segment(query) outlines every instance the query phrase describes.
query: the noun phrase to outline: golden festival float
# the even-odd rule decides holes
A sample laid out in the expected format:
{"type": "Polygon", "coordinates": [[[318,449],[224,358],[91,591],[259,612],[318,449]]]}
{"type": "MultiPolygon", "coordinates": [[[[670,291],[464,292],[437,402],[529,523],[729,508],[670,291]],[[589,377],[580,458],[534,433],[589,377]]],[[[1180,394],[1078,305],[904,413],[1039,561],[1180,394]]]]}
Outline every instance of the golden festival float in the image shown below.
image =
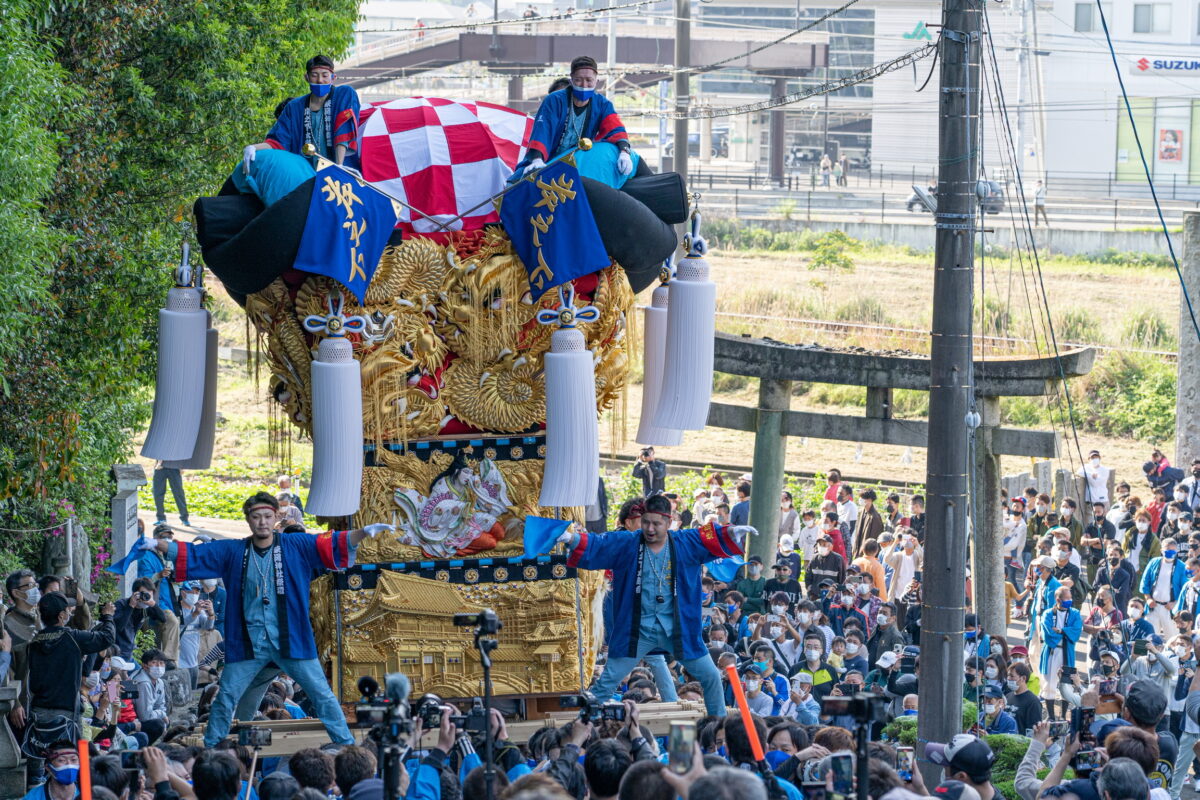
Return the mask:
{"type": "MultiPolygon", "coordinates": [[[[319,649],[342,701],[355,701],[358,676],[404,672],[418,693],[464,698],[481,694],[482,670],[470,629],[452,625],[454,614],[493,608],[503,622],[491,673],[496,695],[557,695],[585,687],[601,639],[603,575],[568,568],[564,555],[532,550],[524,538],[526,516],[582,520],[599,482],[597,417],[621,403],[631,361],[644,357],[632,324],[635,293],[662,279],[647,313],[648,414],[638,439],[661,444],[705,423],[711,372],[694,342],[712,341],[712,291],[698,234],[685,237],[689,252],[668,284],[678,240],[671,225],[688,219],[688,201],[678,174],[653,175],[643,163],[620,189],[588,176],[584,163],[612,144],[583,141],[571,156],[506,185],[530,128],[528,116],[495,105],[460,103],[487,155],[466,166],[449,162],[437,147],[407,144],[407,164],[397,165],[387,131],[376,130],[386,116],[458,101],[411,98],[364,108],[360,125],[361,173],[319,160],[307,179],[287,191],[248,193],[228,182],[219,195],[196,201],[196,232],[206,265],[244,309],[270,369],[269,394],[295,430],[314,439],[314,465],[307,509],[332,527],[391,520],[396,533],[362,542],[355,566],[312,583],[312,619],[319,649]],[[685,368],[701,378],[663,377],[673,347],[690,355],[685,368]],[[374,258],[364,230],[377,234],[383,219],[387,228],[374,258]],[[315,268],[305,257],[313,242],[325,248],[315,268]],[[424,180],[421,174],[445,168],[453,181],[424,180]],[[667,291],[683,310],[668,316],[667,291]],[[322,263],[345,256],[342,268],[322,263]]],[[[160,368],[152,427],[144,452],[180,466],[205,467],[210,456],[216,395],[216,336],[203,309],[201,276],[187,265],[186,253],[160,317],[160,368]]],[[[435,123],[426,132],[432,140],[445,130],[435,123]]]]}

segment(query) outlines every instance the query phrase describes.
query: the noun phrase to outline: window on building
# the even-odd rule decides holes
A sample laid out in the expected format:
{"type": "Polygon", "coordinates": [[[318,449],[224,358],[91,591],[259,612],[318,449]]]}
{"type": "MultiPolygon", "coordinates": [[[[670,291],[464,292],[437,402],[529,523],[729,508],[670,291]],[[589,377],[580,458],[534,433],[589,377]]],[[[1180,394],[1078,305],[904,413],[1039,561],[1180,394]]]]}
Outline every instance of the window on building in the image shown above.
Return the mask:
{"type": "Polygon", "coordinates": [[[1135,3],[1133,6],[1134,16],[1133,33],[1165,33],[1170,31],[1171,5],[1166,3],[1135,3]]]}
{"type": "MultiPolygon", "coordinates": [[[[1084,33],[1103,32],[1101,17],[1095,2],[1076,2],[1075,7],[1074,31],[1084,33]]],[[[1111,26],[1113,21],[1112,2],[1106,2],[1102,4],[1105,18],[1111,26]]]]}

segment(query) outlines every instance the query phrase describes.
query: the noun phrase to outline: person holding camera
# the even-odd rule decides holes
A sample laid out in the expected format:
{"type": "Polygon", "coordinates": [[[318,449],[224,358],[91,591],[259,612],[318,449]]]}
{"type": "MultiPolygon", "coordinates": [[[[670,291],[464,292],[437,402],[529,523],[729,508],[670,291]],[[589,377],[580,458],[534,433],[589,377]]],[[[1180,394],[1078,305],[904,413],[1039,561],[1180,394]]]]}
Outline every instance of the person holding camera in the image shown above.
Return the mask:
{"type": "Polygon", "coordinates": [[[128,661],[132,660],[137,631],[145,627],[153,628],[159,635],[160,641],[165,641],[173,636],[177,643],[179,622],[175,615],[159,607],[157,590],[151,578],[145,577],[134,580],[131,596],[116,602],[114,620],[117,638],[116,643],[122,657],[128,661]]]}
{"type": "Polygon", "coordinates": [[[648,497],[654,494],[662,494],[665,489],[666,464],[655,457],[654,447],[646,447],[641,452],[633,467],[633,476],[641,480],[643,487],[643,496],[648,497]]]}
{"type": "Polygon", "coordinates": [[[29,644],[29,718],[34,726],[61,717],[70,719],[77,734],[80,725],[79,688],[84,656],[107,650],[114,643],[116,636],[113,620],[114,605],[108,602],[100,609],[100,621],[94,631],[80,631],[66,626],[72,612],[66,597],[54,591],[39,599],[38,610],[43,627],[29,644]]]}
{"type": "Polygon", "coordinates": [[[327,681],[317,651],[310,619],[309,588],[316,573],[350,567],[360,541],[395,528],[383,522],[350,531],[328,531],[319,535],[277,532],[278,502],[272,493],[259,492],[244,501],[243,510],[251,535],[243,540],[218,540],[199,545],[144,539],[137,545],[144,549],[156,549],[174,564],[177,580],[221,578],[232,600],[226,607],[225,646],[226,665],[221,676],[221,690],[212,706],[205,733],[205,745],[211,748],[227,736],[236,704],[262,669],[272,662],[302,686],[334,743],[354,743],[341,708],[327,681]]]}
{"type": "Polygon", "coordinates": [[[713,560],[744,554],[739,540],[756,531],[748,526],[719,526],[709,523],[698,529],[670,531],[671,505],[668,499],[657,494],[646,499],[641,531],[615,531],[603,534],[565,532],[559,540],[568,550],[568,566],[613,571],[614,628],[610,635],[608,661],[593,690],[600,696],[608,696],[642,658],[654,651],[673,653],[703,688],[707,713],[723,717],[726,711],[720,676],[702,639],[700,566],[713,560]]]}

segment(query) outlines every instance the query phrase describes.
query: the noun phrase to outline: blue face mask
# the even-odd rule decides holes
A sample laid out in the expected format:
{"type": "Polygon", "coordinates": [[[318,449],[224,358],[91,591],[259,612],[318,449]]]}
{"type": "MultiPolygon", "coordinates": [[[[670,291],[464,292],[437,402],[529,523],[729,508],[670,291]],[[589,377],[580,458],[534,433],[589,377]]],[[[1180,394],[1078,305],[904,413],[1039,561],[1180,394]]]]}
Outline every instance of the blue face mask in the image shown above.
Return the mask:
{"type": "Polygon", "coordinates": [[[770,662],[764,661],[755,661],[754,664],[764,673],[771,667],[770,662]]]}
{"type": "Polygon", "coordinates": [[[702,592],[701,596],[702,598],[702,603],[708,603],[712,596],[712,593],[708,592],[702,592]]]}
{"type": "Polygon", "coordinates": [[[971,631],[965,631],[965,638],[968,640],[974,640],[978,632],[973,630],[971,631]]]}
{"type": "Polygon", "coordinates": [[[723,758],[728,758],[728,753],[726,747],[722,745],[717,748],[717,755],[723,758]]]}
{"type": "Polygon", "coordinates": [[[577,87],[572,85],[571,89],[574,98],[583,101],[589,101],[592,97],[594,93],[594,88],[586,88],[588,89],[577,87]]]}
{"type": "Polygon", "coordinates": [[[53,779],[58,783],[62,785],[69,785],[73,784],[77,781],[79,773],[79,765],[71,765],[57,768],[52,767],[51,772],[53,779]]]}
{"type": "Polygon", "coordinates": [[[737,608],[736,604],[726,604],[727,613],[731,615],[736,612],[737,608]]]}
{"type": "Polygon", "coordinates": [[[329,94],[332,89],[332,84],[315,84],[309,83],[310,91],[313,96],[319,97],[323,97],[329,94]]]}
{"type": "Polygon", "coordinates": [[[902,712],[902,716],[916,716],[919,712],[915,709],[906,709],[902,712]]]}
{"type": "Polygon", "coordinates": [[[1065,609],[1070,609],[1073,604],[1073,600],[1069,599],[1061,601],[1061,607],[1065,609]]]}
{"type": "Polygon", "coordinates": [[[1177,551],[1173,549],[1168,549],[1163,552],[1164,557],[1168,559],[1174,559],[1177,553],[1177,551]]]}

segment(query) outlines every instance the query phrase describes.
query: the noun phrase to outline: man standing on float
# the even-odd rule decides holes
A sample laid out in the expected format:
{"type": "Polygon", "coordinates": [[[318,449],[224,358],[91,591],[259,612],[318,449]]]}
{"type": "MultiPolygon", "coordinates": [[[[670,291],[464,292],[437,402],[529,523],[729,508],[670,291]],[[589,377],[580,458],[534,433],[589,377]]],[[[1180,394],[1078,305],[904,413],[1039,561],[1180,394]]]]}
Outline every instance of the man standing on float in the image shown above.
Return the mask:
{"type": "Polygon", "coordinates": [[[613,570],[613,629],[610,634],[607,664],[592,690],[605,700],[644,656],[657,652],[675,654],[689,674],[702,684],[707,713],[723,717],[726,711],[720,675],[702,639],[701,588],[701,565],[716,559],[740,555],[744,552],[739,542],[756,530],[748,526],[726,526],[709,523],[697,529],[670,531],[671,508],[669,499],[658,494],[646,499],[640,531],[615,531],[603,534],[565,533],[557,540],[568,547],[568,566],[592,570],[613,570]]]}
{"type": "Polygon", "coordinates": [[[597,62],[591,56],[579,56],[571,62],[570,83],[566,88],[552,92],[543,100],[536,114],[525,158],[516,168],[515,173],[521,175],[539,169],[555,157],[577,145],[580,138],[588,138],[596,142],[609,142],[618,148],[616,168],[620,175],[628,176],[634,169],[627,133],[610,100],[603,95],[595,93],[598,80],[597,62]]]}
{"type": "Polygon", "coordinates": [[[340,165],[349,160],[349,166],[355,166],[357,159],[357,139],[360,102],[356,91],[348,85],[335,85],[334,61],[325,56],[317,54],[306,63],[306,79],[311,90],[308,94],[286,101],[278,115],[277,121],[262,142],[245,146],[243,153],[244,171],[248,173],[258,150],[273,149],[302,154],[304,145],[313,144],[317,154],[340,165]]]}
{"type": "Polygon", "coordinates": [[[242,508],[252,535],[244,540],[219,540],[197,545],[144,538],[138,547],[157,550],[174,563],[176,581],[222,578],[230,599],[226,607],[225,638],[226,663],[204,735],[205,747],[213,747],[227,736],[236,704],[261,670],[272,662],[294,679],[305,691],[334,743],[354,744],[341,708],[325,677],[317,652],[310,619],[309,589],[315,573],[346,568],[354,563],[357,546],[364,539],[394,528],[382,522],[351,531],[329,531],[315,536],[307,533],[276,533],[279,503],[270,493],[260,492],[246,500],[242,508]]]}

